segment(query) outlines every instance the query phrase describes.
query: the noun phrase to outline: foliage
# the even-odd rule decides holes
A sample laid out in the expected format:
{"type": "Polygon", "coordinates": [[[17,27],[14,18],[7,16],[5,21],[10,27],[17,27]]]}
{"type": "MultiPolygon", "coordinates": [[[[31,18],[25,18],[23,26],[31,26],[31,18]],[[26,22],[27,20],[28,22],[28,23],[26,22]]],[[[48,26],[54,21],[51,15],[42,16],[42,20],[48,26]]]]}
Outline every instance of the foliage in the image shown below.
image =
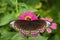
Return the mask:
{"type": "Polygon", "coordinates": [[[41,35],[37,38],[36,39],[32,37],[29,38],[29,40],[60,40],[60,0],[0,0],[0,40],[23,40],[27,39],[20,36],[18,35],[21,33],[19,33],[10,27],[10,25],[9,25],[12,20],[16,20],[18,18],[19,14],[23,13],[27,11],[35,12],[36,13],[38,17],[47,17],[52,18],[55,20],[53,21],[57,23],[57,25],[58,25],[56,30],[55,30],[50,34],[49,34],[46,32],[41,35]]]}

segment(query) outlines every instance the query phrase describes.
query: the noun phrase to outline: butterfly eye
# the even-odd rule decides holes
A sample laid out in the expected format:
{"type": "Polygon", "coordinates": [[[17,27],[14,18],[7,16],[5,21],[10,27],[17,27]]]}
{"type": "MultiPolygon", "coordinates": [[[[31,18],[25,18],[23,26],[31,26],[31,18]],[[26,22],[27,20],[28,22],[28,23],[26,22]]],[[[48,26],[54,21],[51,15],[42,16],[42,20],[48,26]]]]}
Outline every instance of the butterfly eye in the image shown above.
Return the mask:
{"type": "Polygon", "coordinates": [[[15,20],[14,22],[13,20],[10,24],[11,27],[14,27],[15,20]]]}

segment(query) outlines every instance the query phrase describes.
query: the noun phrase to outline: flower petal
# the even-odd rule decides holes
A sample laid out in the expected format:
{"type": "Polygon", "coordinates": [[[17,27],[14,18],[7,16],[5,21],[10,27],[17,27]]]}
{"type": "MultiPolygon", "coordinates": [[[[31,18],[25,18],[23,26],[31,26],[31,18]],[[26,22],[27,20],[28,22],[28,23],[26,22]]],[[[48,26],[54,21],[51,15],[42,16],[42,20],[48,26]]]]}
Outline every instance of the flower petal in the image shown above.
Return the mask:
{"type": "Polygon", "coordinates": [[[29,11],[25,12],[25,16],[30,16],[32,20],[37,20],[37,19],[36,15],[32,12],[27,12],[29,11]]]}
{"type": "Polygon", "coordinates": [[[38,34],[32,34],[33,37],[36,38],[38,37],[38,34]]]}
{"type": "Polygon", "coordinates": [[[53,31],[49,28],[46,28],[47,32],[50,33],[53,31]]]}
{"type": "Polygon", "coordinates": [[[45,18],[40,18],[41,20],[45,20],[45,18]]]}
{"type": "Polygon", "coordinates": [[[43,33],[44,31],[44,29],[40,29],[40,33],[43,33]]]}
{"type": "Polygon", "coordinates": [[[54,20],[51,18],[45,18],[46,21],[52,22],[54,20]]]}
{"type": "Polygon", "coordinates": [[[23,37],[26,35],[22,33],[22,34],[19,35],[23,37]]]}
{"type": "Polygon", "coordinates": [[[57,28],[57,24],[56,23],[52,23],[51,27],[52,29],[56,29],[57,28]]]}
{"type": "Polygon", "coordinates": [[[41,18],[39,19],[47,21],[52,22],[54,20],[51,18],[41,18]]]}
{"type": "Polygon", "coordinates": [[[18,20],[24,20],[25,16],[24,18],[24,14],[20,14],[18,20]]]}

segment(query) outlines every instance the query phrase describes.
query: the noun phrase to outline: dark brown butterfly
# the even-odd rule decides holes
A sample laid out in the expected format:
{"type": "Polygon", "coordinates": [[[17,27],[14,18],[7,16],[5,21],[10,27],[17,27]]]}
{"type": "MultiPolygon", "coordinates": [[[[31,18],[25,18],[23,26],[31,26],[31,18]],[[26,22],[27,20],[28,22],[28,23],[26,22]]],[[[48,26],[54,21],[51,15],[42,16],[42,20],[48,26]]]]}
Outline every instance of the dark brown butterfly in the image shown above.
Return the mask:
{"type": "Polygon", "coordinates": [[[33,21],[29,20],[17,20],[12,22],[11,23],[12,27],[17,30],[20,31],[25,34],[30,34],[39,33],[39,31],[41,28],[45,28],[47,25],[46,21],[42,20],[31,20],[33,21]]]}

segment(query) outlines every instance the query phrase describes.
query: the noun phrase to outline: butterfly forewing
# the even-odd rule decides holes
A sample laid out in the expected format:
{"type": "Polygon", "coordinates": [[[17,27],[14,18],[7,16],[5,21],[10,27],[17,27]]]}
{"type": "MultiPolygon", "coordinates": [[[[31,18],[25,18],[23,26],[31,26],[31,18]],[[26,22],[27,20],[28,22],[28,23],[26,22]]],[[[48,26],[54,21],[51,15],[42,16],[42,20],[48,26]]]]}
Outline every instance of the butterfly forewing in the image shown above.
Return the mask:
{"type": "Polygon", "coordinates": [[[43,20],[32,20],[34,21],[28,20],[30,21],[24,20],[16,20],[14,24],[15,29],[20,30],[26,30],[31,31],[40,29],[46,26],[46,22],[43,20]]]}

